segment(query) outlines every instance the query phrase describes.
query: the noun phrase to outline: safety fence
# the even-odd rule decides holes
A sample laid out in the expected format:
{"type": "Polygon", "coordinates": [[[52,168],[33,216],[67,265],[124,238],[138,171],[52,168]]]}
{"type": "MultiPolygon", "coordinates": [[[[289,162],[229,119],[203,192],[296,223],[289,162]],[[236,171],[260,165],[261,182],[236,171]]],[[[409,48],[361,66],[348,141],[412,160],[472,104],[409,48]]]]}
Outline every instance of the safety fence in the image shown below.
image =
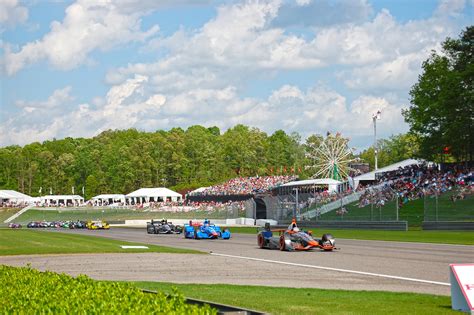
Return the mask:
{"type": "Polygon", "coordinates": [[[474,221],[474,195],[464,188],[458,188],[442,194],[424,195],[424,221],[432,221],[436,222],[443,221],[457,221],[455,222],[464,221],[474,221]]]}

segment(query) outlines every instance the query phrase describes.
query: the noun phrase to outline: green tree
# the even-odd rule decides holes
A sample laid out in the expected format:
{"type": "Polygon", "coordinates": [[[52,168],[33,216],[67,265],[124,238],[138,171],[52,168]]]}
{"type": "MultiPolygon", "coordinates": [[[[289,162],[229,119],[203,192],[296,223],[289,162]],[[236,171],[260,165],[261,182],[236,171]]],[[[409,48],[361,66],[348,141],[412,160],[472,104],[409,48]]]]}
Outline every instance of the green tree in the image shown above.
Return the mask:
{"type": "MultiPolygon", "coordinates": [[[[378,152],[378,166],[383,167],[410,158],[415,158],[419,156],[419,140],[417,136],[410,133],[404,134],[394,135],[387,139],[379,139],[377,143],[379,149],[378,152]]],[[[358,157],[364,162],[369,163],[370,169],[374,169],[374,151],[373,146],[359,153],[358,157]]]]}
{"type": "Polygon", "coordinates": [[[402,113],[410,126],[410,131],[420,139],[420,156],[438,161],[444,159],[445,149],[458,161],[473,161],[474,149],[473,134],[474,126],[474,26],[469,26],[462,33],[459,39],[446,39],[442,46],[442,53],[433,52],[429,59],[423,63],[423,72],[420,76],[418,81],[412,88],[410,92],[411,100],[411,107],[402,113]]]}

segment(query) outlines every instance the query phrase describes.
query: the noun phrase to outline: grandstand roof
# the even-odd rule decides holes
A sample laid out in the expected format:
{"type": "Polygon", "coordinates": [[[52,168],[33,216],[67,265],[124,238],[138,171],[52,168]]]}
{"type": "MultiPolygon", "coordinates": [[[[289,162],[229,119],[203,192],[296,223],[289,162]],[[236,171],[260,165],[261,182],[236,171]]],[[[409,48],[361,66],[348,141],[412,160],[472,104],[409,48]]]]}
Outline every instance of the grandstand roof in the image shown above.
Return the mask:
{"type": "Polygon", "coordinates": [[[93,197],[90,199],[125,199],[125,195],[123,194],[102,194],[93,197]]]}
{"type": "Polygon", "coordinates": [[[77,200],[84,199],[82,196],[78,195],[45,195],[40,197],[42,198],[40,199],[49,200],[77,200]]]}
{"type": "Polygon", "coordinates": [[[126,197],[182,197],[182,195],[178,193],[167,188],[161,187],[159,188],[141,188],[137,190],[126,195],[126,197]]]}
{"type": "Polygon", "coordinates": [[[203,192],[204,191],[208,188],[210,187],[202,187],[198,188],[188,193],[190,194],[203,192]]]}
{"type": "Polygon", "coordinates": [[[14,190],[0,190],[0,199],[17,200],[28,200],[32,199],[32,197],[14,190]]]}
{"type": "Polygon", "coordinates": [[[371,181],[375,180],[376,175],[374,174],[378,173],[382,173],[396,170],[400,168],[404,168],[404,167],[417,164],[420,164],[424,161],[412,159],[407,159],[402,161],[389,165],[367,173],[357,176],[353,178],[355,181],[371,181]]]}
{"type": "Polygon", "coordinates": [[[324,178],[320,179],[311,179],[298,181],[294,181],[286,183],[280,186],[280,187],[297,186],[316,185],[334,185],[341,184],[341,182],[340,181],[329,178],[324,178]]]}

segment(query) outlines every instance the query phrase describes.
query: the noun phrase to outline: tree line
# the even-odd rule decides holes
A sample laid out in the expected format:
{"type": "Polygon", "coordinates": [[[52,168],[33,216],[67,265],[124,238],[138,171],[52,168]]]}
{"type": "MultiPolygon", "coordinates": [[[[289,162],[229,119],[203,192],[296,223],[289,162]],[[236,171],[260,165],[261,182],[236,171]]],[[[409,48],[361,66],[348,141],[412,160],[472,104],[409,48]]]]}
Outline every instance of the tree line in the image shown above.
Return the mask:
{"type": "Polygon", "coordinates": [[[193,188],[213,184],[233,177],[275,174],[285,171],[303,169],[304,152],[298,134],[287,134],[281,130],[275,132],[270,136],[256,128],[252,128],[242,125],[237,125],[223,133],[216,127],[207,128],[200,126],[192,126],[187,129],[175,128],[168,131],[142,132],[134,129],[110,131],[106,131],[93,138],[69,138],[33,143],[23,146],[11,146],[0,148],[0,188],[17,190],[33,196],[52,193],[57,194],[70,194],[75,186],[75,193],[82,193],[82,187],[85,187],[85,196],[90,197],[99,193],[128,193],[141,187],[172,187],[176,189],[193,188]]]}
{"type": "MultiPolygon", "coordinates": [[[[190,189],[222,182],[228,179],[241,176],[296,174],[302,179],[310,177],[313,171],[306,168],[311,162],[307,160],[306,154],[310,143],[324,140],[321,135],[312,135],[303,143],[299,134],[295,133],[288,134],[281,129],[269,135],[259,129],[237,124],[223,133],[216,127],[207,128],[197,125],[184,130],[180,128],[174,128],[168,131],[145,132],[134,129],[106,131],[93,138],[69,138],[32,143],[24,146],[11,146],[0,148],[0,188],[17,190],[32,196],[55,194],[71,194],[73,186],[76,193],[82,194],[82,187],[84,187],[86,199],[101,193],[128,193],[141,187],[170,187],[176,190],[190,189]]],[[[386,147],[381,147],[380,160],[381,166],[395,162],[404,157],[412,154],[412,147],[399,139],[406,135],[400,135],[384,141],[386,147]],[[396,146],[401,154],[393,155],[396,146]],[[390,153],[385,154],[389,147],[390,153]]],[[[361,153],[361,158],[369,163],[373,160],[370,149],[361,153]]]]}

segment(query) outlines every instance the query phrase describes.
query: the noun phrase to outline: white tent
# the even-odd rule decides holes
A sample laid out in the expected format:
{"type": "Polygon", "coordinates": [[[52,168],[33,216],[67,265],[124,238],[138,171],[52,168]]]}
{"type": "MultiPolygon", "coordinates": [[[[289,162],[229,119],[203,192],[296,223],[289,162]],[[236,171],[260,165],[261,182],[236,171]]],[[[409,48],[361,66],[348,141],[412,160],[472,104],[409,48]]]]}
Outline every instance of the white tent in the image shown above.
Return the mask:
{"type": "Polygon", "coordinates": [[[116,203],[125,203],[125,195],[121,194],[100,194],[102,195],[98,195],[91,198],[92,201],[96,201],[100,203],[101,205],[105,203],[109,205],[116,203]]]}
{"type": "Polygon", "coordinates": [[[71,205],[76,206],[82,205],[84,203],[84,199],[82,196],[78,195],[46,195],[40,197],[41,203],[43,205],[69,206],[71,205]]]}
{"type": "Polygon", "coordinates": [[[182,195],[178,193],[166,188],[161,187],[159,188],[141,188],[135,191],[130,193],[125,196],[129,203],[143,203],[151,202],[174,201],[182,201],[182,195]]]}
{"type": "Polygon", "coordinates": [[[305,186],[328,186],[328,191],[332,192],[333,191],[337,191],[337,187],[343,182],[329,178],[323,178],[321,179],[311,179],[298,181],[294,181],[286,183],[280,186],[281,187],[305,186]]]}
{"type": "Polygon", "coordinates": [[[25,202],[30,203],[33,199],[32,197],[14,190],[0,190],[0,203],[6,202],[21,203],[25,202]]]}

